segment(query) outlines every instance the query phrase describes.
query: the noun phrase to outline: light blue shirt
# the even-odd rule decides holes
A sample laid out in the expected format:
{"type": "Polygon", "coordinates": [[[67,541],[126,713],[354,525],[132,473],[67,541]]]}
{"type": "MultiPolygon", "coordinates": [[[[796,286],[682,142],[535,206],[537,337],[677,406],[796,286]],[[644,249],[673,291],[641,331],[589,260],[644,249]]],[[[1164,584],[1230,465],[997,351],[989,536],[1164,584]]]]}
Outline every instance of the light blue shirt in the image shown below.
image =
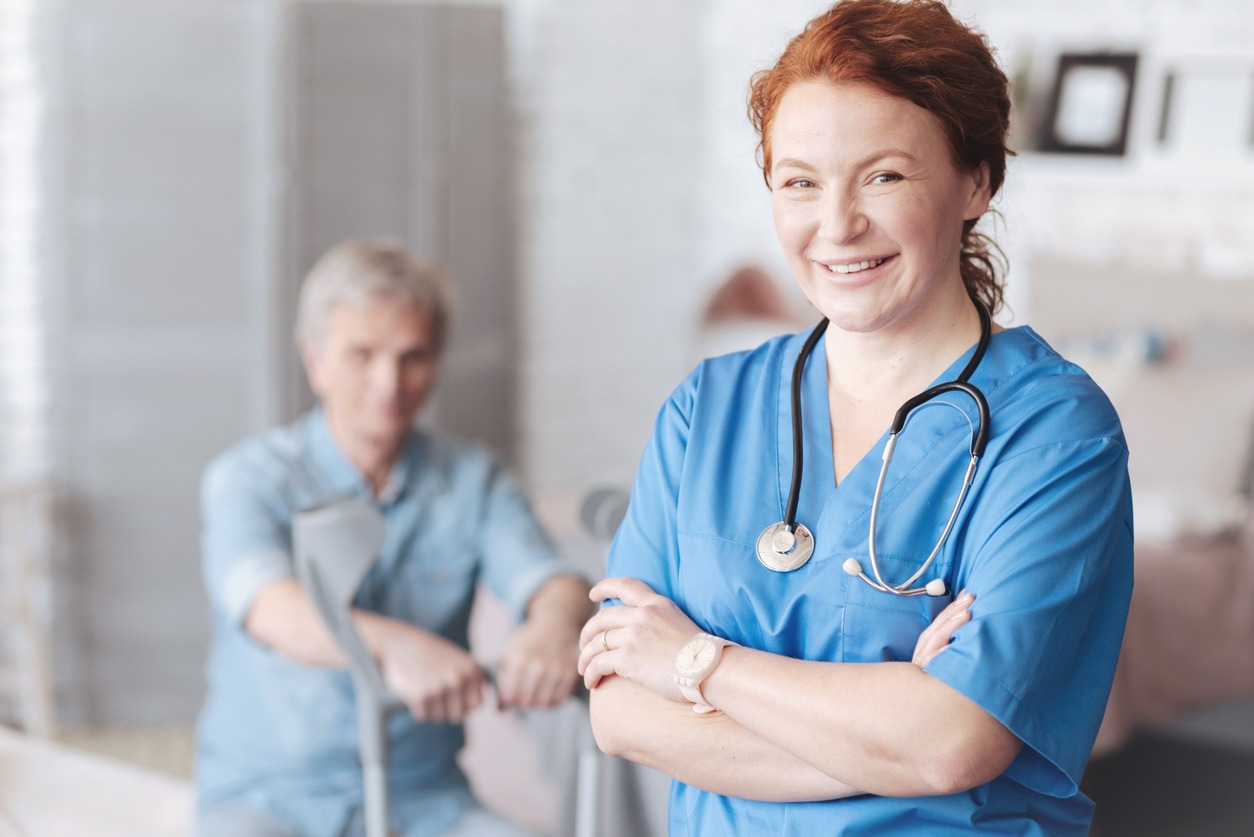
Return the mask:
{"type": "MultiPolygon", "coordinates": [[[[207,667],[208,695],[199,721],[196,769],[200,808],[247,803],[286,823],[303,823],[301,834],[337,834],[362,801],[355,702],[348,672],[299,664],[254,641],[241,626],[260,588],[275,579],[294,575],[289,534],[294,511],[351,494],[374,503],[386,518],[387,539],[379,560],[362,583],[354,606],[411,622],[466,647],[469,616],[477,582],[483,582],[521,618],[529,599],[553,575],[571,572],[559,559],[519,490],[494,458],[482,449],[414,430],[379,499],[334,443],[323,412],[315,410],[294,423],[238,444],[208,465],[202,484],[203,570],[212,612],[213,640],[207,667]]],[[[460,725],[420,723],[400,710],[390,718],[390,778],[393,804],[402,807],[409,792],[446,791],[449,799],[467,801],[466,782],[454,759],[465,740],[460,725]]]]}
{"type": "MultiPolygon", "coordinates": [[[[610,552],[609,575],[635,576],[675,601],[705,630],[747,646],[799,659],[848,662],[909,661],[920,632],[959,590],[976,593],[971,620],[926,670],[976,702],[1025,742],[1022,751],[1002,776],[980,787],[952,796],[902,799],[868,795],[817,803],[764,803],[724,797],[675,782],[670,809],[671,835],[799,835],[966,834],[976,829],[1009,834],[1086,835],[1094,806],[1077,788],[1104,710],[1122,638],[1132,585],[1132,508],[1121,425],[1108,399],[1082,370],[1062,359],[1031,329],[1020,328],[996,334],[971,382],[983,390],[991,408],[990,437],[972,488],[945,546],[918,584],[943,577],[948,596],[903,598],[874,590],[841,568],[851,555],[867,568],[868,517],[887,433],[837,487],[833,477],[825,350],[818,344],[803,373],[804,478],[797,518],[815,534],[812,561],[792,573],[772,573],[757,562],[754,543],[764,528],[783,519],[793,466],[789,376],[805,335],[778,338],[755,350],[705,361],[680,385],[662,409],[640,468],[629,511],[610,552]]],[[[967,468],[974,407],[966,396],[949,392],[914,412],[900,436],[883,492],[876,538],[880,566],[889,584],[904,581],[921,565],[942,532],[967,468]]],[[[970,355],[970,350],[936,381],[953,380],[970,355]]]]}

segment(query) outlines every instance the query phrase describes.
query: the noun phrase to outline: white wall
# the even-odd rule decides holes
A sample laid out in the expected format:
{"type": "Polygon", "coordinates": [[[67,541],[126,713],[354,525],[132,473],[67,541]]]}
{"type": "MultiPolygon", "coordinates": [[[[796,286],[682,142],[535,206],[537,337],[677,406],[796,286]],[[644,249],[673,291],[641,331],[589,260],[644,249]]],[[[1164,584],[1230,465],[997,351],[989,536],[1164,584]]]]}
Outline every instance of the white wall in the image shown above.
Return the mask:
{"type": "Polygon", "coordinates": [[[629,4],[553,3],[537,12],[531,52],[521,56],[518,78],[527,109],[522,115],[520,207],[523,277],[522,465],[531,486],[542,492],[575,491],[603,478],[618,482],[631,476],[658,405],[684,372],[682,349],[697,296],[695,244],[700,230],[700,166],[704,137],[698,118],[702,93],[701,66],[692,60],[694,35],[700,31],[707,4],[646,0],[629,4]]]}
{"type": "MultiPolygon", "coordinates": [[[[572,493],[601,482],[629,482],[658,405],[691,365],[695,319],[708,291],[742,261],[759,261],[792,286],[775,244],[744,105],[749,74],[773,60],[787,39],[828,3],[811,0],[696,0],[623,4],[570,0],[518,0],[508,5],[514,17],[514,79],[519,95],[523,295],[522,464],[530,486],[543,493],[572,493]]],[[[1030,70],[1033,96],[1047,96],[1055,57],[1061,49],[1140,49],[1143,71],[1128,158],[1112,161],[1026,159],[1013,163],[995,233],[1012,259],[1007,322],[1031,321],[1031,268],[1035,252],[1124,259],[1129,248],[1110,244],[1130,240],[1172,244],[1161,232],[1179,228],[1182,190],[1194,206],[1210,205],[1224,191],[1234,203],[1201,217],[1196,228],[1221,215],[1227,240],[1243,236],[1253,215],[1230,166],[1199,170],[1196,159],[1165,160],[1152,143],[1160,73],[1166,57],[1248,53],[1254,40],[1254,12],[1245,0],[1131,2],[1127,0],[1061,0],[1031,3],[955,0],[955,11],[987,32],[1009,74],[1030,70]],[[1145,194],[1164,178],[1175,187],[1145,194]],[[1136,224],[1120,223],[1132,211],[1136,224]]]]}
{"type": "Polygon", "coordinates": [[[277,34],[275,9],[257,0],[231,0],[210,5],[147,0],[66,0],[53,53],[59,81],[53,93],[57,204],[64,209],[47,242],[61,269],[44,277],[58,304],[52,309],[56,443],[54,474],[62,508],[63,563],[58,567],[56,650],[63,721],[102,720],[152,721],[185,718],[200,702],[206,626],[197,559],[199,474],[206,461],[229,441],[273,420],[280,370],[274,355],[271,285],[279,234],[272,166],[278,110],[268,72],[277,34]]]}

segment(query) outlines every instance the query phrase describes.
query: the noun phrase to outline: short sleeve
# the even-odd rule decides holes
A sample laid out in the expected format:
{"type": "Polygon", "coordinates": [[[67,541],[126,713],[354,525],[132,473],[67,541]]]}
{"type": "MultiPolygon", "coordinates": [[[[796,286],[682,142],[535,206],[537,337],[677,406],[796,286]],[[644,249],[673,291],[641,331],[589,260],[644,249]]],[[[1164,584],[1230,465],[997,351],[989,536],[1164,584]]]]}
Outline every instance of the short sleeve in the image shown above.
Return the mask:
{"type": "Polygon", "coordinates": [[[276,508],[277,493],[237,456],[229,453],[208,465],[201,483],[202,561],[205,582],[211,606],[235,625],[242,624],[260,590],[271,581],[294,574],[290,548],[290,523],[276,508]]]}
{"type": "Polygon", "coordinates": [[[607,575],[632,577],[645,582],[656,592],[672,599],[678,598],[674,586],[679,562],[678,513],[680,487],[690,429],[690,420],[698,381],[699,369],[679,386],[659,411],[651,438],[642,456],[626,515],[612,543],[607,565],[607,575]]]}
{"type": "Polygon", "coordinates": [[[529,601],[547,580],[557,575],[581,575],[558,556],[551,541],[536,518],[527,500],[515,482],[503,468],[493,462],[489,469],[481,523],[483,579],[491,590],[507,604],[517,619],[523,618],[529,601]]]}
{"type": "Polygon", "coordinates": [[[981,543],[965,542],[960,547],[975,558],[966,560],[958,583],[976,595],[971,622],[958,633],[952,645],[933,660],[926,670],[981,705],[1026,744],[1006,776],[1033,790],[1061,798],[1075,795],[1103,714],[1119,652],[1132,587],[1132,519],[1126,448],[1120,434],[1104,438],[1061,442],[1023,449],[992,466],[967,532],[980,532],[981,543]]]}

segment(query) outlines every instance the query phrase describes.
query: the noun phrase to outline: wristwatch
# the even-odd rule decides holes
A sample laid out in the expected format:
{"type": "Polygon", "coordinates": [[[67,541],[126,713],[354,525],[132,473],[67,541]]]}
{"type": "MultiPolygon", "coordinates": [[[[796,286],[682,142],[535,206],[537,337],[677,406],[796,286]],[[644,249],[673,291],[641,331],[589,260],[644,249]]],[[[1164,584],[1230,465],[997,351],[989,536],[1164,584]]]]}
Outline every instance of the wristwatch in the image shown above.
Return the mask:
{"type": "Polygon", "coordinates": [[[702,714],[714,712],[716,708],[706,702],[700,688],[701,684],[714,670],[720,662],[724,646],[737,644],[707,633],[698,633],[686,642],[678,652],[675,663],[675,671],[672,678],[679,688],[684,697],[693,703],[693,711],[702,714]]]}

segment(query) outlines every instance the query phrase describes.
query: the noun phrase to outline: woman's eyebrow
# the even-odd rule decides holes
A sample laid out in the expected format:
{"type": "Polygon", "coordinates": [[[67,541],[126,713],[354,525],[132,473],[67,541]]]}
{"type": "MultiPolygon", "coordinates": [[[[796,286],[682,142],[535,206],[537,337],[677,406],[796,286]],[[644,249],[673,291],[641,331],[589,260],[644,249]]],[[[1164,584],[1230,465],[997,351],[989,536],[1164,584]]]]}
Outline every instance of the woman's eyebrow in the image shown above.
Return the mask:
{"type": "Polygon", "coordinates": [[[814,168],[812,165],[798,158],[793,158],[789,157],[774,161],[772,165],[772,170],[787,167],[800,168],[810,170],[814,168]]]}
{"type": "MultiPolygon", "coordinates": [[[[897,157],[913,162],[917,162],[917,156],[905,150],[897,148],[877,149],[853,163],[853,168],[864,168],[882,160],[897,157]]],[[[800,158],[788,157],[772,162],[771,171],[787,167],[791,167],[807,170],[812,170],[816,167],[800,158]]]]}

